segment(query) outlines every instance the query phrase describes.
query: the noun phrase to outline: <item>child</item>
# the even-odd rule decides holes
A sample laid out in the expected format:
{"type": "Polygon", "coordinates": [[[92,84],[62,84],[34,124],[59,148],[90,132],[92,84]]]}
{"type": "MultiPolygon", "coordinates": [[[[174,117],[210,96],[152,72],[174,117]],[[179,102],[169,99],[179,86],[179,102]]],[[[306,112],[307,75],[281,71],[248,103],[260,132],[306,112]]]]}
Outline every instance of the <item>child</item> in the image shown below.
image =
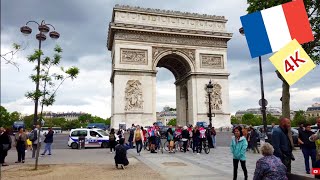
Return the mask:
{"type": "Polygon", "coordinates": [[[26,131],[27,139],[27,147],[26,152],[29,148],[30,151],[32,151],[32,143],[28,137],[29,137],[29,133],[30,132],[26,131]]]}

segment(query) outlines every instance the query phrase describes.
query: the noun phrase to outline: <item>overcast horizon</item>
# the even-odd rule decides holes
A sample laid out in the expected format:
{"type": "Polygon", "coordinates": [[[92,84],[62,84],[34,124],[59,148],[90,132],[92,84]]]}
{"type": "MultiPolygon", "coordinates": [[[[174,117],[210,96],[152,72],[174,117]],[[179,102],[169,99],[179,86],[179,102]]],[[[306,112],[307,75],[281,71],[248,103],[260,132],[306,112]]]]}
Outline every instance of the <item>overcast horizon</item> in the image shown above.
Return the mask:
{"type": "MultiPolygon", "coordinates": [[[[21,34],[20,29],[27,21],[32,20],[39,22],[43,20],[54,26],[61,36],[55,41],[48,37],[42,44],[42,49],[46,57],[52,55],[53,47],[58,43],[63,49],[61,65],[66,67],[77,66],[80,70],[79,77],[72,81],[68,79],[58,91],[55,104],[49,107],[45,107],[43,111],[62,112],[84,112],[105,118],[110,117],[111,113],[111,85],[110,81],[111,69],[111,55],[106,46],[108,27],[111,20],[113,7],[117,4],[178,11],[223,16],[227,18],[227,31],[234,34],[228,45],[228,70],[230,74],[229,79],[229,105],[230,113],[234,114],[237,110],[245,110],[249,108],[259,108],[258,102],[261,97],[260,92],[260,83],[258,59],[251,59],[248,47],[245,39],[238,31],[241,26],[240,16],[245,15],[247,6],[246,0],[228,0],[224,1],[212,0],[202,0],[198,1],[184,0],[171,1],[167,0],[158,1],[136,0],[109,0],[101,1],[97,0],[85,1],[70,0],[66,1],[32,0],[27,1],[11,0],[3,0],[1,4],[1,54],[11,51],[13,43],[21,44],[24,49],[15,56],[15,60],[19,65],[20,70],[9,64],[5,64],[1,59],[1,104],[10,112],[17,111],[23,114],[33,114],[35,104],[24,96],[27,91],[32,91],[36,88],[29,77],[35,64],[28,63],[26,59],[39,45],[35,37],[36,27],[33,23],[29,25],[34,31],[27,37],[21,34]]],[[[292,86],[290,90],[292,110],[305,110],[313,104],[320,101],[320,68],[318,66],[292,86]]],[[[278,78],[275,72],[275,68],[269,60],[270,54],[262,57],[263,61],[263,69],[265,97],[268,101],[268,106],[281,107],[281,101],[282,83],[278,78]]],[[[159,67],[157,77],[157,111],[161,111],[165,105],[175,108],[176,104],[175,80],[173,74],[166,69],[159,67]]]]}

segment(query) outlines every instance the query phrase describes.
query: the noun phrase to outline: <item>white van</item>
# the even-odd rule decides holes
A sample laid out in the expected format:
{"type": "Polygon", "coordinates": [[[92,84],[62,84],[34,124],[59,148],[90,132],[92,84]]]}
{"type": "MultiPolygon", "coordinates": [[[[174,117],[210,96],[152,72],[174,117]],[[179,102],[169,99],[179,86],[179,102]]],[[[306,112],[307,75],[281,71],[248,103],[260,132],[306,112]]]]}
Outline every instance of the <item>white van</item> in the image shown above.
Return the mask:
{"type": "MultiPolygon", "coordinates": [[[[80,128],[78,129],[73,129],[71,130],[69,135],[68,146],[72,148],[73,149],[77,149],[78,147],[78,142],[79,136],[82,136],[82,134],[85,138],[85,147],[100,147],[107,148],[109,144],[109,134],[108,134],[104,131],[100,129],[94,129],[80,128]]],[[[116,135],[116,140],[118,140],[118,138],[116,135]]]]}

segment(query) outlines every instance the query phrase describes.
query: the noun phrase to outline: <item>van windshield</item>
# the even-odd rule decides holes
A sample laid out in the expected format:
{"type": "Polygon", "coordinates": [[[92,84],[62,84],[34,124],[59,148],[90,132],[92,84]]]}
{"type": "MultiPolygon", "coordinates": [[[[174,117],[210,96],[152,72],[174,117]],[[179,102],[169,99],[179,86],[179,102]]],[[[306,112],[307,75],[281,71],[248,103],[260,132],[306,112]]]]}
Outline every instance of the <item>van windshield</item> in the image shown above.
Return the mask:
{"type": "Polygon", "coordinates": [[[108,136],[108,135],[105,131],[101,130],[97,130],[97,132],[103,136],[108,136]]]}

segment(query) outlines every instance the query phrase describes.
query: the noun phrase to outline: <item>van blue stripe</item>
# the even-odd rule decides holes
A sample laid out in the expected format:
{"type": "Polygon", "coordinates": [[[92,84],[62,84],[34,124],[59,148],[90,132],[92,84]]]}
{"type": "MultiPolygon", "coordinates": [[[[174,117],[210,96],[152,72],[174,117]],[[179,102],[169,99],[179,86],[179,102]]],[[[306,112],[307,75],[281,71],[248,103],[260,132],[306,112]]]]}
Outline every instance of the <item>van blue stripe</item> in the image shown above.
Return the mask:
{"type": "Polygon", "coordinates": [[[246,39],[250,50],[251,57],[253,58],[267,54],[272,52],[272,51],[269,39],[266,30],[263,20],[261,12],[257,12],[253,13],[240,17],[245,34],[246,39]]]}

